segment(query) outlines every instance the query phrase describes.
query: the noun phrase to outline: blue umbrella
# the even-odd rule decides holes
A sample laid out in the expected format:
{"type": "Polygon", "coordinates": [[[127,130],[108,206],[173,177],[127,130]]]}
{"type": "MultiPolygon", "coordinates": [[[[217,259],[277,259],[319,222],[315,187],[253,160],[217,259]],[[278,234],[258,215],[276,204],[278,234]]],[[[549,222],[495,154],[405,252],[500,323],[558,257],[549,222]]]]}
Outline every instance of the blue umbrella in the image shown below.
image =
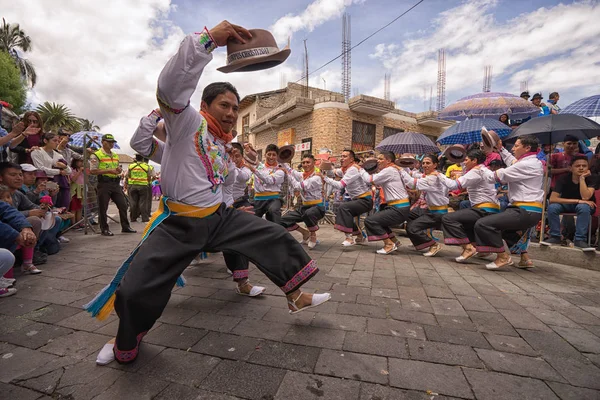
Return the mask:
{"type": "Polygon", "coordinates": [[[484,92],[462,98],[440,111],[438,118],[444,120],[452,120],[461,121],[470,118],[493,118],[497,119],[503,114],[508,114],[510,119],[516,120],[539,115],[540,109],[531,103],[515,95],[507,93],[484,92]]]}
{"type": "Polygon", "coordinates": [[[512,132],[511,128],[498,120],[479,118],[474,119],[468,119],[454,125],[447,129],[437,140],[437,142],[443,145],[463,144],[464,145],[480,142],[482,141],[481,130],[484,126],[488,130],[492,130],[496,132],[501,139],[512,132]]]}
{"type": "Polygon", "coordinates": [[[441,150],[426,136],[420,133],[412,132],[400,132],[386,138],[376,146],[376,149],[382,151],[390,151],[396,154],[410,153],[414,154],[437,153],[441,150]]]}
{"type": "Polygon", "coordinates": [[[573,103],[561,110],[561,113],[574,114],[581,116],[588,117],[600,117],[600,95],[595,95],[593,96],[587,97],[579,100],[573,103]]]}
{"type": "MultiPolygon", "coordinates": [[[[92,131],[83,131],[70,135],[70,145],[76,147],[85,147],[85,143],[87,143],[87,147],[97,149],[101,147],[101,139],[103,134],[98,132],[92,131]]],[[[113,148],[117,149],[121,149],[116,142],[113,148]]]]}

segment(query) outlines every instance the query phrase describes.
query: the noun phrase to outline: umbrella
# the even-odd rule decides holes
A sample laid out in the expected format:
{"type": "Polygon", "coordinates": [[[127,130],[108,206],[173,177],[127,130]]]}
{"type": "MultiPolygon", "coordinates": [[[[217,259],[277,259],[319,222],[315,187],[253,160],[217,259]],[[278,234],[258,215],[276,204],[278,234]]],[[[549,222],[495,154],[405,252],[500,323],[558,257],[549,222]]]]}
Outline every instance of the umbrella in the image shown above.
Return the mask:
{"type": "Polygon", "coordinates": [[[396,154],[410,153],[414,154],[437,153],[441,150],[426,136],[422,134],[414,132],[401,132],[385,138],[375,149],[382,151],[390,151],[396,154]]]}
{"type": "Polygon", "coordinates": [[[533,118],[521,125],[505,138],[505,140],[514,140],[520,136],[533,135],[543,144],[553,144],[563,142],[566,135],[571,135],[576,137],[580,140],[589,139],[600,135],[600,124],[597,123],[587,118],[572,114],[560,113],[562,114],[554,114],[533,118]]]}
{"type": "Polygon", "coordinates": [[[530,102],[519,97],[508,93],[485,92],[462,98],[440,111],[438,118],[445,120],[454,120],[461,121],[470,118],[486,118],[497,119],[503,114],[508,114],[510,118],[514,120],[537,116],[541,110],[530,102]]]}
{"type": "Polygon", "coordinates": [[[476,118],[465,120],[448,128],[437,140],[437,142],[443,145],[463,144],[466,145],[482,141],[481,130],[484,126],[488,130],[492,130],[496,132],[500,138],[506,137],[508,135],[512,132],[511,128],[500,121],[491,119],[476,118]]]}
{"type": "MultiPolygon", "coordinates": [[[[93,131],[83,131],[70,135],[70,145],[76,147],[85,147],[84,143],[87,143],[87,147],[90,147],[94,149],[97,149],[101,147],[101,143],[102,133],[97,132],[93,131]]],[[[121,149],[116,142],[113,148],[117,149],[121,149]]]]}
{"type": "Polygon", "coordinates": [[[561,113],[574,114],[585,117],[600,117],[600,95],[596,95],[588,97],[579,100],[571,104],[562,110],[561,113]]]}

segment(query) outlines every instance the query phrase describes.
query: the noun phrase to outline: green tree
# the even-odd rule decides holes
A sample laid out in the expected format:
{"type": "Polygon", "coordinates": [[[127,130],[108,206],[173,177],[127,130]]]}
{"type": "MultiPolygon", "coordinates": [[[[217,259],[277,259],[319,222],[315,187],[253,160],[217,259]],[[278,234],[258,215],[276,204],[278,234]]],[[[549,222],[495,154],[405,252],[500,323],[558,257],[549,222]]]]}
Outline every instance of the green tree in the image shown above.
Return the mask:
{"type": "Polygon", "coordinates": [[[0,100],[3,100],[13,105],[13,111],[18,114],[22,112],[26,102],[26,90],[20,76],[20,72],[9,55],[3,52],[0,52],[0,100]]]}
{"type": "Polygon", "coordinates": [[[20,28],[19,24],[8,24],[3,17],[2,22],[2,26],[0,26],[0,50],[9,54],[19,69],[22,77],[31,87],[35,86],[37,79],[37,75],[33,64],[25,58],[20,55],[19,52],[25,53],[31,50],[32,46],[30,37],[26,35],[24,31],[20,28]]]}
{"type": "Polygon", "coordinates": [[[66,128],[74,132],[81,130],[81,121],[73,114],[69,108],[64,105],[46,101],[37,107],[36,111],[40,114],[44,122],[44,128],[48,131],[56,132],[60,128],[66,128]]]}
{"type": "Polygon", "coordinates": [[[81,118],[79,119],[81,126],[81,130],[84,131],[100,131],[100,127],[97,125],[95,125],[93,120],[91,121],[87,119],[81,118]]]}

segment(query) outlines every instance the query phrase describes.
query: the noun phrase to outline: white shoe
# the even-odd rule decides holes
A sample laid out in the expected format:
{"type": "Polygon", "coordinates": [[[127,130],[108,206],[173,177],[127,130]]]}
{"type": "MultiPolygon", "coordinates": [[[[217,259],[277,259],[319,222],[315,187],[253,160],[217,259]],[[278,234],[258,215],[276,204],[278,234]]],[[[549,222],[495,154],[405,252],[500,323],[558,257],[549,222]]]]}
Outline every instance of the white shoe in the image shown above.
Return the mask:
{"type": "Polygon", "coordinates": [[[318,243],[319,245],[320,241],[318,240],[315,241],[317,242],[308,241],[308,248],[311,249],[315,248],[318,243]]]}
{"type": "Polygon", "coordinates": [[[22,264],[21,271],[25,274],[31,274],[33,275],[42,273],[42,270],[39,270],[35,265],[31,264],[27,266],[23,265],[22,264]]]}
{"type": "Polygon", "coordinates": [[[97,359],[96,361],[97,365],[106,365],[110,363],[115,360],[114,351],[113,353],[114,344],[114,340],[116,339],[112,339],[107,343],[105,344],[98,354],[97,359]]]}
{"type": "Polygon", "coordinates": [[[228,274],[233,275],[233,272],[228,268],[226,268],[228,274]]]}
{"type": "Polygon", "coordinates": [[[250,293],[244,293],[240,291],[239,287],[240,286],[236,287],[236,293],[240,295],[252,297],[255,297],[261,295],[267,289],[264,287],[258,286],[254,286],[251,288],[250,293]]]}
{"type": "Polygon", "coordinates": [[[478,253],[476,252],[471,255],[472,256],[466,257],[460,256],[455,258],[455,261],[458,263],[463,263],[469,259],[473,257],[477,256],[478,253]]]}
{"type": "Polygon", "coordinates": [[[348,238],[347,239],[343,241],[342,245],[345,247],[355,246],[354,245],[356,244],[354,239],[352,238],[348,238]],[[349,241],[348,239],[349,239],[351,240],[349,241]]]}
{"type": "Polygon", "coordinates": [[[312,300],[310,305],[304,307],[299,309],[296,305],[296,301],[300,298],[303,293],[301,293],[295,300],[289,301],[288,299],[288,304],[294,308],[294,310],[289,310],[289,314],[295,314],[300,312],[320,305],[332,299],[330,293],[314,294],[312,296],[312,300]]]}
{"type": "Polygon", "coordinates": [[[63,236],[59,236],[58,239],[59,242],[62,243],[70,243],[70,239],[67,238],[63,236]]]}
{"type": "Polygon", "coordinates": [[[391,250],[387,251],[386,252],[385,248],[382,248],[376,251],[377,254],[381,254],[386,255],[391,253],[397,250],[398,249],[395,243],[391,250]]]}
{"type": "Polygon", "coordinates": [[[423,254],[426,257],[432,257],[436,255],[442,248],[442,247],[440,244],[436,243],[430,247],[429,251],[423,254]]]}
{"type": "Polygon", "coordinates": [[[0,278],[0,288],[8,288],[14,285],[15,279],[9,279],[1,277],[0,278]]]}
{"type": "Polygon", "coordinates": [[[1,288],[0,291],[0,298],[7,297],[11,296],[17,293],[17,289],[15,288],[1,288]]]}
{"type": "Polygon", "coordinates": [[[494,270],[501,269],[501,268],[514,265],[514,262],[509,257],[509,259],[507,262],[500,265],[498,265],[494,262],[492,262],[488,264],[485,265],[486,269],[490,270],[494,270]]]}

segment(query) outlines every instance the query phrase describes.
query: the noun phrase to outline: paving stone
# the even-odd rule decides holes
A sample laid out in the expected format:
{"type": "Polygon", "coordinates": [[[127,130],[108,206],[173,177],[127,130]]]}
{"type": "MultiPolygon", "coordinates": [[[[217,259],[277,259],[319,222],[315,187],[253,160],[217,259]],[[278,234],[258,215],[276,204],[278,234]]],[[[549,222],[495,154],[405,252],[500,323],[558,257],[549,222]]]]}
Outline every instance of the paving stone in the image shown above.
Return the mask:
{"type": "Polygon", "coordinates": [[[452,316],[440,315],[436,315],[435,317],[439,326],[449,328],[471,331],[477,331],[477,326],[473,323],[469,317],[452,316]]]}
{"type": "Polygon", "coordinates": [[[159,394],[152,398],[154,400],[170,400],[174,399],[181,400],[195,400],[199,398],[200,392],[198,389],[183,385],[175,383],[168,383],[168,386],[162,390],[159,394]]]}
{"type": "Polygon", "coordinates": [[[422,312],[429,313],[434,313],[433,308],[430,303],[428,298],[426,296],[422,297],[415,297],[408,299],[401,299],[402,308],[409,310],[422,312]]]}
{"type": "Polygon", "coordinates": [[[594,399],[600,399],[600,391],[582,388],[576,387],[569,385],[556,382],[546,382],[556,394],[563,400],[571,400],[594,399]]]}
{"type": "Polygon", "coordinates": [[[275,400],[315,400],[319,399],[338,400],[346,400],[359,398],[360,383],[355,381],[317,375],[311,375],[288,371],[285,376],[275,396],[275,400]]]}
{"type": "Polygon", "coordinates": [[[193,310],[173,307],[166,307],[158,320],[158,322],[169,324],[181,325],[186,321],[197,314],[197,312],[193,310]]]}
{"type": "Polygon", "coordinates": [[[117,318],[115,314],[113,313],[108,317],[104,320],[99,320],[96,318],[92,318],[90,314],[85,311],[83,311],[70,317],[64,319],[56,323],[58,325],[69,328],[77,330],[81,330],[89,332],[93,332],[102,327],[116,320],[117,318]]]}
{"type": "Polygon", "coordinates": [[[257,339],[217,332],[210,332],[201,340],[197,344],[191,348],[192,351],[222,358],[225,358],[237,360],[246,360],[252,352],[260,346],[261,341],[257,340],[257,339]]]}
{"type": "Polygon", "coordinates": [[[0,382],[9,383],[14,379],[31,371],[55,359],[56,356],[22,347],[13,347],[13,348],[0,354],[0,382]]]}
{"type": "Polygon", "coordinates": [[[52,325],[40,323],[33,323],[11,333],[4,334],[0,334],[0,340],[5,341],[9,343],[34,349],[36,349],[45,345],[51,340],[68,334],[73,331],[70,329],[52,325]]]}
{"type": "MultiPolygon", "coordinates": [[[[361,385],[359,400],[431,400],[433,396],[428,395],[424,392],[410,391],[393,388],[388,386],[366,383],[362,382],[361,385]]],[[[434,396],[435,400],[440,400],[449,399],[447,396],[434,396]]]]}
{"type": "Polygon", "coordinates": [[[40,398],[40,393],[24,388],[13,385],[2,383],[0,383],[0,392],[4,398],[12,400],[36,400],[40,398]]]}
{"type": "Polygon", "coordinates": [[[247,303],[245,304],[229,303],[218,312],[219,315],[226,315],[235,317],[246,318],[260,319],[269,311],[270,307],[247,303]]]}
{"type": "Polygon", "coordinates": [[[345,335],[345,331],[341,330],[336,330],[326,329],[309,326],[298,326],[292,325],[289,331],[283,339],[283,342],[316,347],[341,350],[343,344],[345,335]]]}
{"type": "Polygon", "coordinates": [[[541,309],[527,308],[528,311],[545,324],[555,326],[571,328],[582,328],[580,326],[569,319],[560,313],[556,311],[541,309]]]}
{"type": "Polygon", "coordinates": [[[530,313],[525,311],[507,310],[498,310],[509,322],[514,328],[521,329],[544,331],[551,331],[551,329],[530,313]]]}
{"type": "Polygon", "coordinates": [[[311,373],[313,371],[321,350],[315,348],[270,341],[262,341],[256,346],[254,351],[248,359],[249,362],[284,369],[294,370],[311,373]]]}
{"type": "Polygon", "coordinates": [[[457,296],[458,300],[465,310],[470,311],[495,312],[497,312],[495,308],[484,298],[481,296],[476,297],[464,296],[457,296]]]}
{"type": "Polygon", "coordinates": [[[480,348],[490,348],[490,346],[481,333],[457,329],[434,326],[425,326],[424,328],[427,339],[432,341],[463,345],[480,348]]]}
{"type": "Polygon", "coordinates": [[[476,349],[478,356],[491,370],[501,372],[552,381],[565,382],[565,380],[548,364],[541,358],[528,357],[526,356],[483,349],[476,349]]]}
{"type": "Polygon", "coordinates": [[[93,353],[97,353],[111,337],[81,331],[76,331],[76,332],[53,339],[46,345],[38,349],[42,351],[60,356],[67,356],[80,359],[86,358],[88,356],[93,353]]]}
{"type": "Polygon", "coordinates": [[[529,378],[515,376],[494,372],[483,371],[465,368],[463,370],[478,400],[512,400],[516,399],[541,400],[549,400],[558,399],[550,389],[541,381],[529,378]]]}
{"type": "Polygon", "coordinates": [[[431,298],[430,302],[435,314],[438,315],[466,316],[467,314],[462,306],[458,300],[452,299],[443,299],[431,298]]]}
{"type": "Polygon", "coordinates": [[[163,324],[152,330],[144,337],[144,341],[152,344],[181,349],[186,350],[190,348],[200,341],[208,332],[205,330],[167,324],[163,324]]]}
{"type": "Polygon", "coordinates": [[[281,340],[286,335],[290,328],[290,325],[285,323],[271,322],[269,323],[263,320],[244,319],[232,331],[232,333],[239,335],[274,340],[281,340]]]}
{"type": "Polygon", "coordinates": [[[588,353],[584,353],[584,356],[594,363],[596,366],[600,366],[600,354],[588,353]]]}
{"type": "Polygon", "coordinates": [[[8,335],[25,327],[34,324],[34,322],[30,320],[22,318],[4,315],[0,315],[0,342],[3,335],[8,335]]]}
{"type": "Polygon", "coordinates": [[[477,326],[477,330],[481,332],[496,334],[510,336],[518,336],[518,334],[511,324],[500,314],[495,312],[491,313],[489,312],[473,311],[469,311],[468,314],[473,322],[477,326]]]}
{"type": "Polygon", "coordinates": [[[408,358],[408,353],[405,339],[399,337],[353,332],[347,332],[343,346],[343,350],[358,353],[362,353],[389,357],[408,358]]]}
{"type": "Polygon", "coordinates": [[[190,297],[183,301],[179,305],[171,304],[171,305],[182,308],[194,310],[199,312],[208,313],[215,313],[225,307],[229,303],[224,301],[212,299],[203,298],[199,297],[190,297]]]}
{"type": "Polygon", "coordinates": [[[412,339],[408,339],[408,345],[410,353],[410,358],[414,360],[424,361],[445,364],[471,367],[474,368],[482,368],[483,366],[476,353],[471,347],[438,342],[424,341],[420,341],[412,339]]]}
{"type": "MultiPolygon", "coordinates": [[[[27,290],[20,290],[17,295],[22,298],[33,300],[40,302],[64,305],[68,305],[74,302],[79,301],[87,297],[89,296],[84,293],[66,291],[44,287],[33,287],[27,290]]],[[[82,300],[79,305],[85,304],[82,300]]]]}
{"type": "Polygon", "coordinates": [[[80,313],[82,309],[73,307],[54,304],[48,304],[48,305],[32,311],[26,312],[28,313],[22,315],[23,318],[29,319],[34,321],[47,323],[52,324],[56,323],[69,317],[80,313]]]}
{"type": "Polygon", "coordinates": [[[425,338],[423,327],[419,325],[402,321],[375,319],[367,319],[367,332],[377,334],[419,339],[424,340],[425,338]]]}
{"type": "Polygon", "coordinates": [[[460,367],[442,365],[418,361],[397,359],[390,358],[389,363],[390,367],[389,371],[390,385],[395,387],[425,391],[430,390],[436,393],[472,399],[473,395],[463,374],[460,367]]]}
{"type": "MultiPolygon", "coordinates": [[[[186,285],[186,286],[178,290],[177,294],[189,296],[202,297],[208,298],[220,290],[217,288],[213,288],[198,286],[190,285],[186,285]]],[[[232,282],[231,286],[233,289],[234,285],[232,282]]]]}
{"type": "Polygon", "coordinates": [[[56,357],[44,364],[20,376],[12,382],[14,383],[27,388],[51,395],[55,392],[58,386],[67,369],[82,362],[83,360],[67,356],[65,357],[56,357]]]}
{"type": "Polygon", "coordinates": [[[44,307],[50,304],[50,303],[33,300],[22,298],[16,296],[12,296],[7,298],[3,298],[2,302],[0,302],[0,314],[15,316],[21,316],[30,312],[44,307]]]}
{"type": "Polygon", "coordinates": [[[339,329],[348,331],[363,332],[366,330],[367,319],[365,317],[361,317],[345,315],[334,315],[317,313],[311,324],[312,326],[330,329],[339,329]]]}
{"type": "Polygon", "coordinates": [[[139,370],[139,374],[148,375],[160,379],[195,387],[199,387],[200,383],[217,367],[221,360],[217,358],[203,355],[192,352],[188,352],[175,349],[166,349],[159,354],[149,363],[139,370]]]}
{"type": "Polygon", "coordinates": [[[343,314],[375,318],[386,318],[386,311],[384,308],[375,306],[361,304],[341,303],[338,307],[337,314],[343,314]]]}
{"type": "Polygon", "coordinates": [[[337,377],[377,383],[387,384],[389,375],[387,359],[383,357],[347,352],[341,352],[324,349],[321,353],[315,367],[315,373],[320,374],[337,376],[337,377]]]}
{"type": "Polygon", "coordinates": [[[523,306],[517,303],[504,294],[500,295],[484,295],[483,297],[496,309],[522,310],[523,306]]]}
{"type": "Polygon", "coordinates": [[[275,395],[287,371],[259,365],[250,364],[238,361],[223,360],[220,364],[216,366],[206,380],[201,384],[201,388],[212,391],[219,392],[224,392],[236,396],[242,396],[249,399],[260,399],[273,398],[275,395]]]}
{"type": "Polygon", "coordinates": [[[436,325],[437,323],[435,316],[433,314],[422,312],[417,311],[407,310],[397,305],[389,305],[389,313],[392,318],[398,320],[412,322],[422,324],[436,325]]]}
{"type": "Polygon", "coordinates": [[[221,332],[230,332],[242,319],[238,318],[199,312],[191,318],[184,322],[183,325],[198,328],[221,332]]]}
{"type": "Polygon", "coordinates": [[[518,337],[499,335],[486,333],[484,335],[493,348],[498,351],[507,352],[530,356],[539,356],[539,353],[529,346],[522,338],[518,337]]]}
{"type": "Polygon", "coordinates": [[[600,326],[600,318],[599,318],[580,308],[564,308],[560,310],[561,314],[568,317],[569,319],[578,324],[595,325],[600,326]]]}
{"type": "Polygon", "coordinates": [[[556,326],[558,327],[553,327],[554,332],[555,331],[576,348],[581,352],[600,353],[600,339],[596,336],[588,331],[583,329],[576,329],[564,327],[560,327],[556,326]]]}
{"type": "Polygon", "coordinates": [[[274,322],[279,322],[284,321],[288,324],[293,325],[310,325],[312,321],[315,317],[316,313],[307,310],[300,313],[291,315],[287,309],[271,308],[265,315],[262,319],[263,321],[274,322]]]}
{"type": "Polygon", "coordinates": [[[169,385],[169,382],[158,379],[155,377],[145,376],[140,374],[128,373],[124,373],[110,388],[94,399],[101,400],[110,400],[122,398],[126,398],[129,400],[142,400],[154,398],[169,385]]]}
{"type": "Polygon", "coordinates": [[[455,299],[456,297],[451,290],[444,285],[443,286],[427,285],[423,285],[423,289],[424,289],[428,297],[432,298],[436,298],[455,299]]]}

